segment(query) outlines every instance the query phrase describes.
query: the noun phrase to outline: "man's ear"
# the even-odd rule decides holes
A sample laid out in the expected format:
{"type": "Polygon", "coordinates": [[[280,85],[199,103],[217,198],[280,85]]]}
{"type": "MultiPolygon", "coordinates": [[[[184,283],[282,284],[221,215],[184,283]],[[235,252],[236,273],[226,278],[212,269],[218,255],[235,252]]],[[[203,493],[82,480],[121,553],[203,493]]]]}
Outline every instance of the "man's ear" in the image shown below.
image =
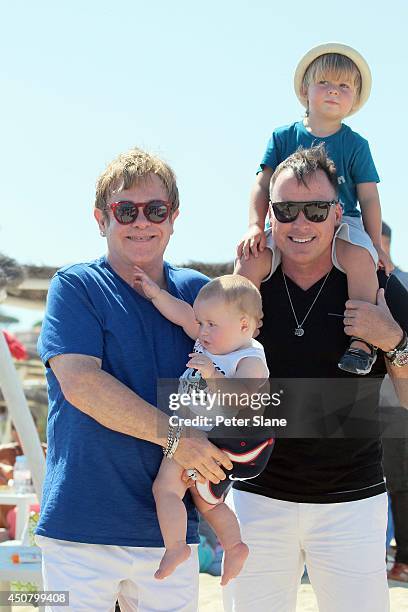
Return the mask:
{"type": "Polygon", "coordinates": [[[98,225],[101,235],[105,235],[106,231],[107,220],[105,215],[103,211],[98,208],[94,207],[94,217],[98,225]]]}
{"type": "Polygon", "coordinates": [[[335,210],[335,226],[337,227],[341,224],[342,220],[343,211],[339,201],[336,203],[335,210]]]}
{"type": "Polygon", "coordinates": [[[171,227],[171,234],[173,234],[174,230],[174,222],[177,217],[178,217],[179,213],[179,209],[177,209],[173,212],[172,212],[169,219],[171,227]]]}
{"type": "Polygon", "coordinates": [[[269,220],[270,223],[273,216],[273,212],[271,200],[271,195],[269,195],[269,200],[268,204],[267,217],[269,220]]]}
{"type": "Polygon", "coordinates": [[[179,209],[176,209],[175,211],[170,214],[170,217],[171,223],[174,223],[175,219],[178,217],[179,213],[179,209]]]}

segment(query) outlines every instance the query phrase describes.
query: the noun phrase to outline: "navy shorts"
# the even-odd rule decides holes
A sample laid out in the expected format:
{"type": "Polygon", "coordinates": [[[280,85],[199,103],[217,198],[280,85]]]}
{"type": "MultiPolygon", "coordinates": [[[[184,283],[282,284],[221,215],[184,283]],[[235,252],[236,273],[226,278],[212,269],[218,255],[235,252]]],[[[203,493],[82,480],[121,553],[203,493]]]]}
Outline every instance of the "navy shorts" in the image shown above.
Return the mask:
{"type": "Polygon", "coordinates": [[[208,503],[215,505],[224,499],[228,491],[236,480],[244,480],[254,478],[260,474],[265,468],[272,453],[274,445],[274,438],[262,439],[250,439],[242,437],[232,438],[213,438],[209,437],[209,440],[228,455],[233,464],[233,468],[229,470],[222,468],[226,475],[225,479],[216,484],[207,481],[203,483],[196,482],[196,488],[200,496],[208,503]]]}

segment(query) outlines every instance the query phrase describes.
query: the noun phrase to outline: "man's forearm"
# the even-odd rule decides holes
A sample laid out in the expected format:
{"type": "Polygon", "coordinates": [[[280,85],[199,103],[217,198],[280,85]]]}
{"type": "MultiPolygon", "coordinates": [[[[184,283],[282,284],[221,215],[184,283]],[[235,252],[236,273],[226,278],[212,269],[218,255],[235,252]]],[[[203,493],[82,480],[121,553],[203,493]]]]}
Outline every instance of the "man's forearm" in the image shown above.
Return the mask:
{"type": "MultiPolygon", "coordinates": [[[[64,397],[75,407],[107,428],[166,447],[169,423],[168,416],[147,402],[111,375],[101,370],[101,360],[95,357],[76,354],[64,354],[50,358],[50,365],[60,385],[64,397]]],[[[183,467],[196,469],[205,477],[216,483],[225,476],[219,465],[231,470],[232,465],[228,457],[216,447],[209,443],[204,432],[184,427],[183,433],[174,455],[175,460],[183,467]]]]}
{"type": "Polygon", "coordinates": [[[404,408],[408,409],[408,366],[398,367],[394,366],[387,362],[387,370],[394,387],[397,396],[400,403],[404,408]]]}
{"type": "MultiPolygon", "coordinates": [[[[396,367],[385,357],[386,368],[395,389],[395,391],[402,407],[408,408],[408,366],[396,367]]],[[[385,353],[394,349],[402,340],[404,333],[401,327],[396,321],[392,319],[387,327],[387,333],[385,338],[377,345],[385,353]]]]}
{"type": "Polygon", "coordinates": [[[168,417],[163,413],[143,399],[111,375],[97,367],[80,367],[71,376],[71,380],[61,384],[62,391],[69,402],[75,407],[94,419],[102,425],[113,430],[138,438],[143,439],[165,446],[168,426],[168,417]]]}

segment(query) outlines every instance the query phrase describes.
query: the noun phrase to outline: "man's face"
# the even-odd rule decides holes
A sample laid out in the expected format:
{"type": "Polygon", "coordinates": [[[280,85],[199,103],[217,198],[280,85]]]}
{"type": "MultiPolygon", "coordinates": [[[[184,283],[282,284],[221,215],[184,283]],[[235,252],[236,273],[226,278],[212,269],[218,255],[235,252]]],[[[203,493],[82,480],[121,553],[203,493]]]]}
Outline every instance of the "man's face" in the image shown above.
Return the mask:
{"type": "MultiPolygon", "coordinates": [[[[303,266],[309,265],[319,261],[323,264],[331,261],[331,248],[334,232],[341,219],[341,209],[339,204],[330,208],[327,219],[319,223],[307,221],[302,210],[294,221],[289,223],[282,223],[276,220],[272,210],[270,214],[273,238],[282,255],[282,260],[303,266]]],[[[331,201],[336,199],[336,193],[323,171],[319,170],[308,178],[307,186],[299,184],[291,169],[286,169],[279,174],[273,187],[271,198],[271,202],[284,202],[331,201]]]]}
{"type": "MultiPolygon", "coordinates": [[[[102,211],[95,209],[95,216],[101,230],[106,234],[108,247],[108,260],[119,274],[126,277],[135,264],[147,270],[153,267],[162,267],[163,255],[173,231],[173,223],[178,214],[178,210],[160,224],[150,222],[144,215],[143,208],[139,206],[137,219],[132,223],[123,226],[115,220],[111,210],[107,210],[108,220],[104,217],[102,211]]],[[[165,187],[159,177],[154,174],[150,174],[138,184],[128,189],[112,194],[109,198],[107,204],[123,200],[131,201],[135,203],[146,203],[153,200],[160,200],[167,201],[168,195],[165,187]]]]}

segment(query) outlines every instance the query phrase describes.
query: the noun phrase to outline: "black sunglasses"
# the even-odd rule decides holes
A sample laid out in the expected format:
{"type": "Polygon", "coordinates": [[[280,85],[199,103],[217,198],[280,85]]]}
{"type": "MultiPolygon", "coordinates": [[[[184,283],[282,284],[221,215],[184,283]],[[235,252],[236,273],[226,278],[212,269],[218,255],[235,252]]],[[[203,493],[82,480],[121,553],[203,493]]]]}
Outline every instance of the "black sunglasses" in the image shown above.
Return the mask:
{"type": "Polygon", "coordinates": [[[289,223],[295,221],[301,210],[308,221],[319,223],[326,220],[331,206],[335,206],[338,202],[336,199],[331,201],[319,201],[297,202],[288,201],[284,202],[271,202],[272,209],[277,220],[282,223],[289,223]]]}
{"type": "Polygon", "coordinates": [[[159,224],[165,221],[170,214],[171,206],[170,202],[159,200],[154,200],[142,203],[138,203],[130,201],[119,201],[108,205],[107,208],[112,210],[113,216],[119,224],[127,225],[133,223],[138,217],[139,208],[143,208],[143,214],[148,221],[152,223],[159,224]]]}

